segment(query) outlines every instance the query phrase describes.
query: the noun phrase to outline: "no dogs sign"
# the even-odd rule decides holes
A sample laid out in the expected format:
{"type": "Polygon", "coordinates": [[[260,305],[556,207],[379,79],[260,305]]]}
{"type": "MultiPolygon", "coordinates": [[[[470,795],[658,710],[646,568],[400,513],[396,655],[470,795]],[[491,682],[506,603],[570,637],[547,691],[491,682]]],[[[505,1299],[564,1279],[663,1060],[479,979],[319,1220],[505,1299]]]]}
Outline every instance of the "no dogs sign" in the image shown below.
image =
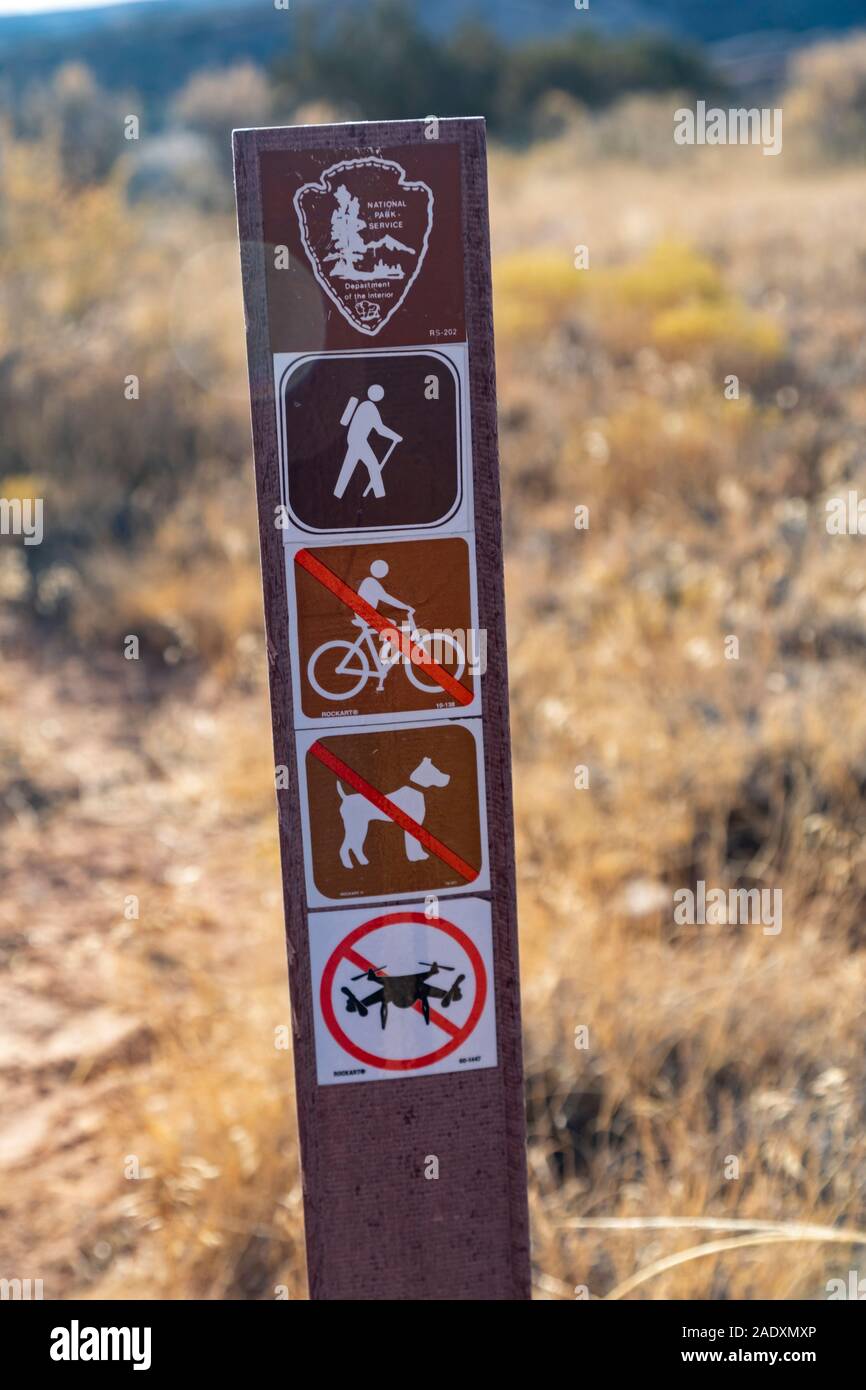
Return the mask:
{"type": "Polygon", "coordinates": [[[299,771],[308,905],[321,906],[344,899],[387,900],[416,894],[480,891],[489,887],[481,720],[382,727],[376,731],[298,735],[299,771]]]}
{"type": "Polygon", "coordinates": [[[507,682],[483,121],[431,120],[235,132],[235,154],[287,937],[311,1295],[318,1298],[527,1298],[529,1274],[507,682]],[[425,1181],[425,1164],[435,1154],[437,1182],[425,1181]]]}

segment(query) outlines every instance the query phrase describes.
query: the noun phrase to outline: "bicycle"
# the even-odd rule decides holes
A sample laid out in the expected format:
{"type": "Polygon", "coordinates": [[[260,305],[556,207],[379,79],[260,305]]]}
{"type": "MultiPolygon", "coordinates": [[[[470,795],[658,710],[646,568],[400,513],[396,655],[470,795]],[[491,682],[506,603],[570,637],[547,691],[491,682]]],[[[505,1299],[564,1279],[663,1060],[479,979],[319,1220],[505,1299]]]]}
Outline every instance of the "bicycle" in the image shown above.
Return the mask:
{"type": "MultiPolygon", "coordinates": [[[[307,667],[307,675],[310,685],[323,699],[341,702],[352,699],[373,679],[377,680],[377,693],[382,691],[388,675],[397,665],[403,665],[410,683],[423,693],[434,694],[441,691],[441,685],[434,678],[424,678],[424,668],[398,652],[397,660],[385,660],[376,641],[377,634],[362,618],[352,620],[362,629],[354,642],[340,638],[324,643],[311,654],[307,667]],[[344,677],[354,682],[338,692],[326,686],[335,677],[344,677]]],[[[450,633],[414,633],[415,613],[410,610],[408,619],[413,645],[425,652],[430,660],[435,659],[447,668],[455,679],[459,680],[465,668],[465,654],[459,642],[450,633]]]]}

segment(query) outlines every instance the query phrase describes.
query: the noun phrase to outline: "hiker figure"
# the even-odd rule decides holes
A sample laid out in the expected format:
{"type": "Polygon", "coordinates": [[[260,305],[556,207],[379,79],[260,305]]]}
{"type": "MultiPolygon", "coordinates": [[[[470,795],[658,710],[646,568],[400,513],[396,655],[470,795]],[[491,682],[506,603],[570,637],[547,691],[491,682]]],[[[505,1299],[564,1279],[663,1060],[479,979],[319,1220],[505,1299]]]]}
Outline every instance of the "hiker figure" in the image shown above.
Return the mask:
{"type": "Polygon", "coordinates": [[[363,463],[367,469],[370,487],[376,497],[385,497],[385,491],[382,481],[382,468],[393,449],[403,438],[383,423],[377,405],[384,397],[384,388],[380,385],[371,385],[367,392],[367,400],[359,404],[354,396],[350,399],[341,419],[341,425],[348,425],[347,436],[347,450],[334,491],[334,497],[342,498],[358,464],[363,463]],[[370,436],[375,433],[393,442],[381,464],[370,443],[370,436]]]}

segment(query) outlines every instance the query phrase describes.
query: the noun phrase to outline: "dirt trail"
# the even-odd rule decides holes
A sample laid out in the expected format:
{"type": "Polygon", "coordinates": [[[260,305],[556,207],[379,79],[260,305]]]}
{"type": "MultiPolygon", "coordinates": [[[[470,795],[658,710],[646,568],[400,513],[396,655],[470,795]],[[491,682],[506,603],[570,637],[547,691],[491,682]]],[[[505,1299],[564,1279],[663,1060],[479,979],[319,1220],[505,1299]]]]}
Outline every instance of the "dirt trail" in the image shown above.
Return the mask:
{"type": "MultiPolygon", "coordinates": [[[[226,804],[208,787],[208,767],[218,781],[225,774],[222,729],[255,730],[259,701],[247,695],[213,716],[195,700],[150,707],[111,680],[95,675],[73,656],[54,664],[4,652],[0,666],[0,1102],[0,1277],[42,1278],[46,1299],[98,1292],[103,1273],[140,1238],[130,1207],[123,1117],[150,1088],[160,1036],[196,992],[199,972],[213,980],[230,975],[239,990],[277,983],[282,962],[277,867],[270,865],[255,901],[241,891],[235,861],[261,849],[260,811],[267,806],[267,782],[257,778],[259,793],[226,818],[226,804]],[[239,949],[246,917],[261,922],[261,901],[269,907],[266,956],[239,949]]],[[[256,756],[266,756],[269,725],[261,722],[262,739],[250,732],[256,756]]]]}

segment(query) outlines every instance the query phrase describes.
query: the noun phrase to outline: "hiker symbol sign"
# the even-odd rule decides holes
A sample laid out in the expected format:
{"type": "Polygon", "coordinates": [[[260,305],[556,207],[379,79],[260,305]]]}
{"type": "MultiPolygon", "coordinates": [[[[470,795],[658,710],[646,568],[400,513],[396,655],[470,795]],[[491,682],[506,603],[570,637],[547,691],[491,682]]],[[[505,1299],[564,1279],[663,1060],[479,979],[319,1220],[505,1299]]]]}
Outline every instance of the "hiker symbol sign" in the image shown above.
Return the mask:
{"type": "Polygon", "coordinates": [[[467,530],[471,515],[467,482],[469,435],[466,414],[467,374],[465,346],[277,355],[274,359],[282,501],[286,511],[284,539],[304,539],[327,534],[411,530],[467,530]]]}
{"type": "Polygon", "coordinates": [[[376,914],[349,912],[321,913],[308,921],[314,998],[317,1078],[322,1085],[496,1066],[495,1009],[493,991],[490,905],[482,899],[455,900],[441,917],[428,917],[420,904],[376,914]]]}

